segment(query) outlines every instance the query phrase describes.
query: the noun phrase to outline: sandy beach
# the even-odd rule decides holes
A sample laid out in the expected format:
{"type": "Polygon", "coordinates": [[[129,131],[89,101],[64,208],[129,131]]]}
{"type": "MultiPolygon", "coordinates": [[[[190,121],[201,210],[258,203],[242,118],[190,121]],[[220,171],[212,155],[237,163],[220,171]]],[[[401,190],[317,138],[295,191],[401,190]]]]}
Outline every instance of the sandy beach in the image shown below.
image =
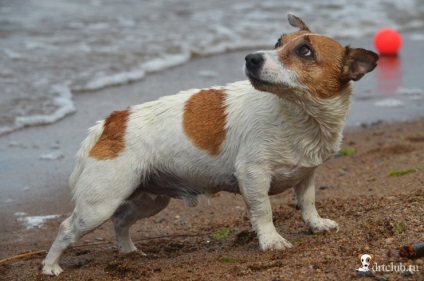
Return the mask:
{"type": "MultiPolygon", "coordinates": [[[[319,210],[323,215],[338,221],[341,226],[341,232],[315,236],[309,234],[301,223],[298,212],[294,210],[291,191],[272,198],[277,229],[295,244],[295,248],[284,253],[260,253],[246,217],[246,211],[241,197],[227,194],[218,194],[209,206],[203,198],[198,207],[189,210],[176,200],[165,211],[134,226],[132,232],[136,245],[148,254],[148,258],[135,254],[120,256],[113,244],[114,238],[109,222],[83,239],[63,256],[62,264],[65,271],[57,280],[193,280],[290,280],[294,276],[307,280],[338,280],[357,276],[354,269],[360,265],[356,257],[361,252],[373,252],[381,263],[404,263],[420,269],[409,276],[399,272],[377,273],[388,280],[424,280],[424,259],[405,260],[396,253],[401,246],[424,241],[424,230],[422,222],[424,215],[424,100],[416,89],[424,89],[422,74],[424,40],[411,40],[413,33],[407,33],[400,57],[383,59],[375,71],[355,84],[355,98],[348,121],[343,147],[353,151],[353,155],[332,159],[319,169],[317,180],[317,197],[319,210]],[[230,234],[224,238],[213,238],[213,234],[224,228],[231,229],[230,234]],[[410,171],[402,176],[389,176],[390,171],[410,171]],[[375,104],[385,100],[386,104],[375,104]]],[[[53,241],[61,221],[69,215],[73,207],[67,181],[74,164],[74,156],[89,127],[113,111],[175,93],[181,90],[219,85],[243,79],[242,68],[244,57],[250,51],[239,51],[210,57],[197,58],[184,65],[161,72],[148,75],[143,81],[74,96],[76,113],[54,124],[27,128],[0,137],[0,221],[0,259],[31,251],[47,250],[53,241]],[[37,216],[53,216],[36,226],[37,216]]],[[[0,264],[0,280],[53,280],[41,275],[38,267],[44,257],[40,254],[0,264]]],[[[349,40],[353,47],[372,48],[372,38],[349,40]]]]}

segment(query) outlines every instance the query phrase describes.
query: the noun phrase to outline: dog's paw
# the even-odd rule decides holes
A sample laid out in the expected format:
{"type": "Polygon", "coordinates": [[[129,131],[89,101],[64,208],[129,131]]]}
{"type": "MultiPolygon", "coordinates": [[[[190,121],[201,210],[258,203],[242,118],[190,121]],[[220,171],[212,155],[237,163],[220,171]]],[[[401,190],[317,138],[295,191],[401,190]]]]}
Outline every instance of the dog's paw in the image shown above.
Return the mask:
{"type": "Polygon", "coordinates": [[[43,264],[42,273],[46,275],[53,275],[57,276],[63,271],[59,265],[60,264],[54,264],[50,266],[45,264],[45,261],[43,261],[43,264]]]}
{"type": "Polygon", "coordinates": [[[259,239],[260,247],[262,251],[271,250],[276,250],[280,251],[288,249],[293,247],[291,243],[285,239],[280,235],[276,232],[268,235],[262,235],[258,237],[259,239]]]}
{"type": "Polygon", "coordinates": [[[311,222],[309,222],[307,223],[310,228],[310,231],[315,234],[316,233],[329,232],[332,230],[336,229],[336,232],[338,232],[339,228],[338,224],[335,221],[328,219],[319,218],[318,220],[311,222]]]}
{"type": "Polygon", "coordinates": [[[138,250],[130,240],[130,243],[126,243],[121,245],[118,245],[118,250],[120,254],[125,254],[138,251],[138,250]]]}
{"type": "Polygon", "coordinates": [[[149,256],[141,250],[139,249],[137,249],[136,252],[137,254],[144,257],[149,256]]]}

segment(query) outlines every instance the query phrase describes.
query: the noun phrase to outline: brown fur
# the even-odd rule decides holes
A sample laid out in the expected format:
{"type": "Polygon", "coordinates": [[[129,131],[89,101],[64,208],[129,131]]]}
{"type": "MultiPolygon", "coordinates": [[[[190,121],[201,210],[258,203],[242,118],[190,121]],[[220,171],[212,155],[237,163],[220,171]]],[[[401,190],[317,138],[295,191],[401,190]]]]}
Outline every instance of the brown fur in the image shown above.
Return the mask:
{"type": "Polygon", "coordinates": [[[118,157],[120,153],[124,150],[125,146],[125,135],[129,113],[128,109],[123,111],[116,111],[111,114],[105,121],[104,126],[104,131],[95,145],[90,151],[89,156],[96,159],[101,160],[109,160],[118,157]]]}
{"type": "Polygon", "coordinates": [[[183,115],[183,131],[196,147],[207,151],[211,155],[218,155],[220,152],[221,146],[226,136],[225,126],[226,124],[226,117],[224,101],[226,95],[224,91],[215,89],[207,89],[195,94],[186,102],[183,115]]]}
{"type": "Polygon", "coordinates": [[[308,87],[309,92],[313,93],[320,98],[330,98],[341,92],[348,84],[348,81],[342,80],[340,74],[343,67],[345,52],[345,48],[335,41],[323,36],[306,35],[298,37],[299,35],[306,32],[300,32],[295,34],[291,34],[283,37],[292,37],[290,38],[284,38],[283,42],[290,44],[285,47],[280,54],[280,60],[289,68],[298,73],[301,80],[300,82],[308,87]],[[303,58],[295,54],[298,47],[303,45],[309,46],[313,53],[313,56],[309,58],[303,58]],[[314,46],[319,46],[319,50],[314,50],[314,46]],[[319,44],[315,42],[319,40],[319,44]]]}
{"type": "Polygon", "coordinates": [[[303,34],[309,34],[312,32],[308,31],[300,31],[295,33],[283,34],[280,38],[280,47],[285,45],[297,37],[298,37],[303,34]]]}

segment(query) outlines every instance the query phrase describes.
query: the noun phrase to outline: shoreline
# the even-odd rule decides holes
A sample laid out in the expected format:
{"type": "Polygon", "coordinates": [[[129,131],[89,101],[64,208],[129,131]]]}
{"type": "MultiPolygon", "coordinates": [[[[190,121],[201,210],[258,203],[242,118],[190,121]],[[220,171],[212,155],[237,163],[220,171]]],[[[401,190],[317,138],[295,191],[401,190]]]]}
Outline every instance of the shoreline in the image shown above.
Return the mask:
{"type": "MultiPolygon", "coordinates": [[[[67,179],[74,166],[74,156],[79,148],[79,144],[86,136],[87,131],[95,122],[108,116],[110,112],[124,108],[131,105],[154,100],[161,96],[175,94],[182,90],[208,87],[246,79],[242,72],[244,56],[251,51],[236,51],[228,53],[192,59],[188,63],[146,76],[143,80],[120,86],[107,88],[92,93],[74,94],[75,113],[55,123],[49,125],[29,127],[0,136],[0,151],[3,156],[0,162],[0,201],[4,207],[0,207],[0,212],[6,212],[17,207],[24,198],[35,198],[63,190],[67,190],[67,179]]],[[[394,123],[420,119],[424,116],[424,93],[420,100],[414,100],[408,95],[396,95],[396,88],[424,89],[424,82],[419,76],[422,63],[417,57],[424,46],[424,40],[414,41],[410,39],[413,34],[407,33],[401,55],[396,58],[382,58],[381,62],[375,70],[353,85],[354,89],[353,102],[345,129],[370,126],[382,123],[394,123]],[[376,107],[375,103],[382,100],[397,100],[405,106],[385,107],[376,107]]],[[[371,38],[351,40],[351,46],[373,49],[371,38]]]]}
{"type": "MultiPolygon", "coordinates": [[[[74,102],[77,112],[53,124],[26,128],[0,137],[0,216],[2,220],[0,251],[0,259],[31,250],[45,250],[51,245],[60,223],[74,208],[67,180],[74,167],[76,153],[89,128],[115,110],[156,99],[160,96],[174,94],[182,90],[214,86],[245,79],[242,70],[244,56],[250,51],[238,51],[209,57],[196,58],[185,64],[157,73],[150,74],[141,81],[117,87],[112,87],[94,92],[74,95],[74,102]],[[42,226],[29,229],[24,224],[26,216],[52,216],[42,226]]],[[[356,150],[358,154],[351,157],[340,157],[329,160],[317,173],[317,203],[333,215],[333,210],[323,203],[339,202],[343,210],[351,208],[350,202],[358,202],[354,208],[364,208],[370,203],[385,206],[389,203],[380,198],[397,198],[406,204],[410,194],[421,194],[424,183],[422,177],[424,148],[421,134],[424,134],[424,100],[413,100],[409,94],[399,95],[394,92],[400,87],[424,89],[424,82],[420,75],[424,59],[419,55],[424,46],[424,41],[412,41],[407,39],[401,56],[394,60],[389,60],[354,85],[354,100],[345,128],[345,136],[342,147],[356,150]],[[376,107],[375,102],[393,98],[404,103],[404,107],[376,107]],[[400,177],[387,177],[389,171],[415,168],[416,172],[400,177]],[[419,141],[411,141],[415,135],[419,141]]],[[[236,225],[237,232],[249,231],[250,224],[244,219],[246,212],[241,197],[220,193],[211,206],[207,206],[205,199],[201,197],[200,208],[194,209],[185,207],[177,200],[172,200],[171,206],[158,215],[139,223],[132,232],[137,233],[148,228],[147,236],[157,236],[176,233],[191,233],[192,229],[213,232],[226,225],[236,225]],[[181,224],[174,223],[176,215],[186,218],[187,223],[181,224]],[[164,224],[154,222],[158,216],[166,218],[164,224]],[[227,206],[238,206],[235,211],[227,206]],[[197,213],[204,213],[197,220],[197,213]]],[[[41,256],[34,259],[11,262],[20,265],[17,270],[7,264],[0,266],[0,280],[4,269],[8,277],[20,275],[25,279],[39,274],[37,267],[41,261],[41,256]]],[[[92,250],[93,259],[100,250],[100,269],[88,267],[81,280],[87,280],[90,275],[102,272],[111,260],[112,244],[92,250]]],[[[114,240],[111,224],[107,223],[83,239],[82,243],[97,241],[96,239],[114,240]]],[[[274,209],[290,212],[292,201],[291,191],[272,197],[274,209]]],[[[283,223],[279,223],[292,239],[315,240],[304,232],[298,222],[289,222],[297,230],[290,232],[283,223]]],[[[73,256],[64,259],[69,274],[80,274],[77,264],[80,251],[72,249],[73,256]]],[[[250,245],[227,255],[249,256],[257,246],[253,239],[250,245]]],[[[352,47],[372,48],[372,39],[351,40],[352,47]]],[[[408,237],[419,240],[421,230],[408,228],[408,237]]],[[[342,215],[352,223],[357,217],[345,210],[342,215]]],[[[160,261],[164,264],[169,260],[178,262],[179,257],[190,258],[181,254],[160,261]]],[[[204,266],[202,252],[193,252],[201,257],[197,263],[200,267],[204,266]]],[[[361,231],[348,227],[359,241],[361,231]]],[[[411,212],[415,220],[419,220],[420,213],[411,212]]],[[[232,242],[226,244],[218,247],[231,248],[232,242]]],[[[308,250],[316,242],[306,242],[308,250]]],[[[265,253],[269,260],[273,260],[271,253],[265,253]]],[[[187,239],[182,237],[178,242],[184,244],[187,239]]],[[[266,270],[257,272],[269,277],[266,270]]],[[[338,264],[342,259],[336,258],[333,262],[338,264]]],[[[405,237],[399,240],[394,243],[403,243],[405,237]]],[[[187,276],[183,272],[176,276],[187,276]]],[[[217,267],[225,273],[225,268],[217,267]]],[[[167,275],[165,268],[161,273],[167,275]]]]}
{"type": "MultiPolygon", "coordinates": [[[[413,111],[399,110],[391,120],[398,121],[412,120],[417,113],[412,104],[419,99],[424,99],[423,84],[415,71],[411,71],[410,65],[413,69],[424,63],[424,59],[419,58],[419,49],[424,47],[424,35],[419,30],[411,28],[402,32],[403,40],[403,47],[398,56],[381,57],[378,68],[373,72],[365,76],[360,83],[356,83],[354,99],[360,106],[365,105],[367,110],[374,110],[376,106],[393,108],[398,107],[404,107],[413,111]],[[373,106],[369,101],[373,99],[377,100],[373,106]],[[368,83],[373,87],[367,86],[368,83]]],[[[0,138],[11,133],[33,127],[48,126],[67,118],[78,110],[73,101],[75,97],[96,94],[101,95],[105,90],[117,88],[125,88],[133,84],[142,84],[151,75],[159,75],[164,72],[182,68],[198,60],[207,61],[212,61],[211,65],[217,65],[213,62],[223,56],[237,56],[241,68],[244,61],[244,56],[249,53],[258,49],[241,48],[220,53],[214,53],[201,56],[191,55],[190,58],[182,59],[177,58],[171,59],[169,63],[152,63],[138,78],[134,78],[130,71],[111,74],[111,83],[106,82],[106,77],[100,78],[101,82],[99,87],[88,88],[84,90],[75,89],[71,91],[67,85],[51,85],[52,89],[58,94],[54,101],[60,107],[54,113],[47,115],[22,116],[17,119],[19,124],[14,127],[0,127],[0,138]]],[[[219,76],[242,79],[247,79],[242,75],[234,72],[229,68],[225,68],[219,74],[213,69],[205,69],[193,74],[197,79],[208,78],[211,82],[220,81],[214,84],[201,84],[201,88],[235,82],[235,79],[219,80],[219,76]]],[[[371,37],[350,39],[336,39],[343,45],[349,45],[358,46],[374,50],[371,37]]],[[[356,126],[366,122],[368,117],[376,119],[378,114],[365,114],[365,118],[361,117],[365,110],[347,119],[357,120],[347,124],[350,126],[356,126]]],[[[379,116],[380,120],[388,120],[387,116],[379,116]]],[[[190,84],[185,88],[179,90],[190,89],[190,84]]],[[[177,92],[168,92],[172,94],[177,92]]]]}

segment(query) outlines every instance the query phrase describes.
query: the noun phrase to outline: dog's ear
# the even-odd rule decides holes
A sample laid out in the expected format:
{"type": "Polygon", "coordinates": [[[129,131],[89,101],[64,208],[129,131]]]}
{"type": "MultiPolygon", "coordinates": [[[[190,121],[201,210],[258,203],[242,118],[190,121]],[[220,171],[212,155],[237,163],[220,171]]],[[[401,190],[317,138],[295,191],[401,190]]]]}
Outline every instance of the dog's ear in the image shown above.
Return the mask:
{"type": "Polygon", "coordinates": [[[303,31],[310,31],[309,29],[303,21],[299,18],[290,13],[288,13],[288,20],[291,26],[300,28],[303,31]]]}
{"type": "Polygon", "coordinates": [[[357,258],[358,257],[360,259],[362,258],[360,257],[364,254],[358,254],[357,258]]]}
{"type": "Polygon", "coordinates": [[[346,81],[351,81],[349,80],[357,81],[363,77],[367,73],[373,70],[377,66],[377,62],[380,57],[374,52],[360,48],[351,48],[347,45],[343,64],[342,75],[342,79],[346,81]]]}
{"type": "Polygon", "coordinates": [[[369,254],[373,260],[375,259],[375,255],[373,254],[369,254]]]}

